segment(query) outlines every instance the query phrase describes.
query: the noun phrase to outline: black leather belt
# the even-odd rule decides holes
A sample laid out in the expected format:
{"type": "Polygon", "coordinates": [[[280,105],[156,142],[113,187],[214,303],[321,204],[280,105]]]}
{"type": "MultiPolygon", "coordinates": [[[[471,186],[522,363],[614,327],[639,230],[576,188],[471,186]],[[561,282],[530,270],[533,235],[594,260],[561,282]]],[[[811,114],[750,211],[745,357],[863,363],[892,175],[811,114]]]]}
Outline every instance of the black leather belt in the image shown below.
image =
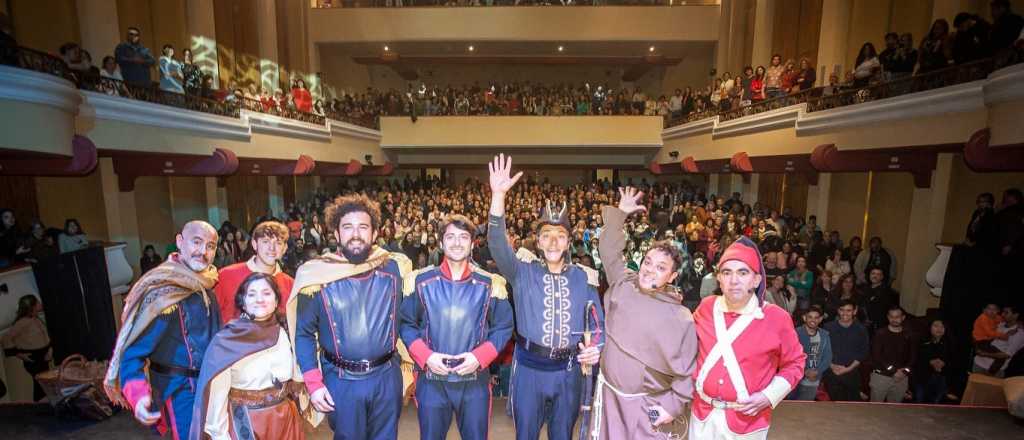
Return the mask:
{"type": "Polygon", "coordinates": [[[180,376],[194,378],[198,378],[200,374],[200,370],[182,367],[165,365],[150,361],[150,371],[160,374],[170,376],[180,376]]]}
{"type": "Polygon", "coordinates": [[[395,351],[389,353],[376,359],[370,360],[361,360],[355,361],[342,359],[324,350],[322,350],[325,359],[337,367],[350,372],[359,373],[365,373],[371,371],[375,368],[389,362],[394,355],[395,351]]]}
{"type": "Polygon", "coordinates": [[[576,347],[563,348],[559,349],[552,348],[539,344],[533,342],[518,334],[516,338],[517,345],[522,349],[532,354],[542,357],[557,360],[567,360],[576,354],[576,347]]]}

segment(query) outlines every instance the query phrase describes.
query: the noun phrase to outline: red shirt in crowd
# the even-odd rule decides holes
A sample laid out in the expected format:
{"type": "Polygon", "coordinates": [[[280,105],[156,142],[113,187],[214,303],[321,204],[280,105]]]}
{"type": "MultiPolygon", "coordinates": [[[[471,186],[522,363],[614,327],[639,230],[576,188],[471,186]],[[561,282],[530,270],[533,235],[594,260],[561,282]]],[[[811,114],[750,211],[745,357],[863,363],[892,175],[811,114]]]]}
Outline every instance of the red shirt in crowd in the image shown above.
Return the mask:
{"type": "Polygon", "coordinates": [[[298,111],[308,113],[312,112],[312,98],[311,94],[307,89],[299,88],[292,88],[292,95],[295,106],[298,111]]]}
{"type": "MultiPolygon", "coordinates": [[[[219,281],[215,288],[215,292],[220,309],[222,322],[224,324],[238,317],[240,312],[235,305],[235,297],[237,290],[246,277],[253,273],[255,268],[252,257],[247,261],[227,266],[219,270],[219,281]]],[[[295,280],[278,267],[273,275],[282,298],[278,305],[278,310],[283,314],[295,280]]]]}

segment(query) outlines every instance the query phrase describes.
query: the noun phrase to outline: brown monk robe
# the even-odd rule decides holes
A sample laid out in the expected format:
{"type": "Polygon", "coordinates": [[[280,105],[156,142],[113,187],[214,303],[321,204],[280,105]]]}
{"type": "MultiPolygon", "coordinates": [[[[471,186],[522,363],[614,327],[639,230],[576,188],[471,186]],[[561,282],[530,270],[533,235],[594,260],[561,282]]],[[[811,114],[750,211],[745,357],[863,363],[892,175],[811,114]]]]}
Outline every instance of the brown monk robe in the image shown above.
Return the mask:
{"type": "Polygon", "coordinates": [[[607,206],[602,211],[605,223],[598,249],[610,285],[605,295],[606,325],[606,344],[603,350],[600,367],[603,384],[596,391],[594,408],[595,414],[591,434],[596,430],[599,439],[657,439],[678,438],[686,434],[693,383],[694,368],[698,346],[692,314],[682,304],[682,296],[670,284],[655,291],[639,289],[636,272],[626,269],[623,254],[625,243],[622,226],[627,215],[619,208],[607,206]],[[656,404],[674,416],[674,421],[654,428],[647,410],[656,404]]]}

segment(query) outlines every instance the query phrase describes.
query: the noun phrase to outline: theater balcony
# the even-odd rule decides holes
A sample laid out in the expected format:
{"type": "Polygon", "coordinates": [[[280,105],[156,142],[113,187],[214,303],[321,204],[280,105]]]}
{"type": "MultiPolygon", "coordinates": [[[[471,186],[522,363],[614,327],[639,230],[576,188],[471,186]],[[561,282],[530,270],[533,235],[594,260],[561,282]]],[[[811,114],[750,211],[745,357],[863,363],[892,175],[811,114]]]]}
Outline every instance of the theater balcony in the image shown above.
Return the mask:
{"type": "Polygon", "coordinates": [[[989,59],[902,79],[833,93],[824,87],[719,113],[692,115],[685,120],[669,121],[661,134],[665,145],[648,168],[661,179],[689,175],[706,180],[710,194],[742,193],[746,202],[788,207],[817,217],[818,224],[841,232],[841,238],[880,236],[902,266],[894,285],[901,293],[902,305],[912,313],[923,313],[940,302],[934,287],[943,274],[932,274],[932,285],[926,283],[925,274],[940,255],[940,247],[961,242],[977,195],[1019,186],[1024,164],[1024,135],[1019,116],[1024,107],[1024,64],[997,66],[989,59]]]}

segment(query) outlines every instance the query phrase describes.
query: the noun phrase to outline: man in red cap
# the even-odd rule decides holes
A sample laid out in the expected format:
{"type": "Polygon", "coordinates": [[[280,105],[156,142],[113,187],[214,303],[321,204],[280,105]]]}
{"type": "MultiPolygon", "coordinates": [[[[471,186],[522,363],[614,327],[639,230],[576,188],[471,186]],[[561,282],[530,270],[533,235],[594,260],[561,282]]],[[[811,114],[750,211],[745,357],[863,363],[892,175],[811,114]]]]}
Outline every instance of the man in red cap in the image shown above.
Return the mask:
{"type": "Polygon", "coordinates": [[[799,382],[804,374],[805,355],[797,337],[791,317],[783,308],[763,302],[765,287],[762,259],[755,243],[742,236],[726,249],[719,261],[716,276],[722,295],[706,297],[698,307],[694,316],[699,343],[694,401],[689,435],[691,439],[766,439],[770,427],[771,412],[799,382]]]}

